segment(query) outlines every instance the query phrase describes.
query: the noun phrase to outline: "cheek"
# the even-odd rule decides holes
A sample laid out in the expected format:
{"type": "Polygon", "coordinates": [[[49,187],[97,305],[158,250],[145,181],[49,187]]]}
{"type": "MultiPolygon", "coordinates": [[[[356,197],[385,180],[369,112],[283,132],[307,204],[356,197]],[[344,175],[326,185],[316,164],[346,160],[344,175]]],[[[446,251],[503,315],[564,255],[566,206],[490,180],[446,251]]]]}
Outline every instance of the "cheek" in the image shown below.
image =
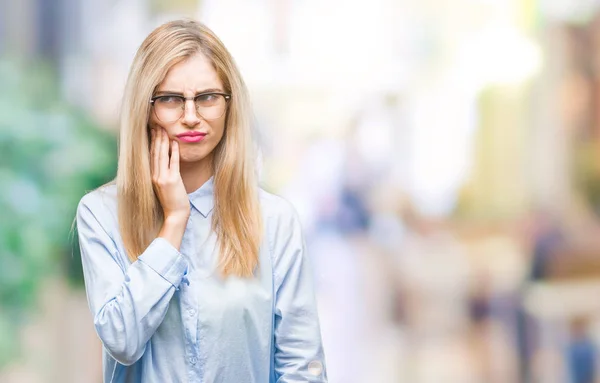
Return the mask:
{"type": "Polygon", "coordinates": [[[225,121],[226,120],[222,119],[217,121],[213,121],[211,124],[211,129],[216,139],[216,143],[218,143],[222,138],[224,132],[225,126],[225,121]]]}
{"type": "Polygon", "coordinates": [[[177,130],[175,124],[168,124],[162,123],[155,118],[155,117],[151,116],[149,120],[148,125],[150,128],[158,129],[163,128],[171,137],[177,130]]]}
{"type": "Polygon", "coordinates": [[[152,113],[151,115],[148,122],[148,126],[151,128],[157,128],[159,126],[158,122],[155,117],[154,117],[152,113]]]}

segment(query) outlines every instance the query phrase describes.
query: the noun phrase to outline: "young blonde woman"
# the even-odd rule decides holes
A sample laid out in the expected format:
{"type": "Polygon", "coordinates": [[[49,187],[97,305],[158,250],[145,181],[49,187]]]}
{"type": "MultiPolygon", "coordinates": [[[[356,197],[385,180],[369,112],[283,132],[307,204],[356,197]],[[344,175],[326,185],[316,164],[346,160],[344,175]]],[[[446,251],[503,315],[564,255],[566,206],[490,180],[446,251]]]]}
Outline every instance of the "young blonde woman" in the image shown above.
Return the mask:
{"type": "Polygon", "coordinates": [[[327,382],[325,362],[311,277],[298,217],[288,202],[258,188],[251,135],[251,112],[246,88],[232,58],[220,40],[204,25],[191,21],[175,21],[160,26],[145,39],[134,58],[124,95],[121,125],[118,170],[116,180],[83,196],[77,210],[77,222],[87,295],[96,330],[103,344],[104,382],[197,382],[248,383],[327,382]]]}

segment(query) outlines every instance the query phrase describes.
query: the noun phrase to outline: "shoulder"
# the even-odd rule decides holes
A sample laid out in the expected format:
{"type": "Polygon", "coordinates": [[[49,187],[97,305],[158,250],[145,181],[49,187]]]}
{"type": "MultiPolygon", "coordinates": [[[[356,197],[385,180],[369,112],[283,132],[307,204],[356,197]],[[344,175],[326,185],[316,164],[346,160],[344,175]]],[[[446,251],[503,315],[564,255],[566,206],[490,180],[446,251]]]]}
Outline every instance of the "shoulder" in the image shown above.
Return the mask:
{"type": "Polygon", "coordinates": [[[260,194],[260,200],[261,208],[264,220],[265,233],[272,251],[278,258],[280,252],[290,244],[301,244],[303,240],[302,230],[300,220],[296,210],[289,201],[282,197],[261,189],[260,194]]]}
{"type": "Polygon", "coordinates": [[[269,192],[261,188],[259,192],[259,199],[262,211],[264,216],[269,219],[275,219],[278,221],[292,221],[297,219],[297,212],[291,203],[283,197],[269,192]]]}
{"type": "Polygon", "coordinates": [[[80,200],[77,209],[77,215],[81,217],[87,214],[93,214],[98,221],[106,221],[106,220],[116,216],[117,204],[117,188],[115,183],[110,183],[99,187],[96,189],[85,194],[80,200]]]}

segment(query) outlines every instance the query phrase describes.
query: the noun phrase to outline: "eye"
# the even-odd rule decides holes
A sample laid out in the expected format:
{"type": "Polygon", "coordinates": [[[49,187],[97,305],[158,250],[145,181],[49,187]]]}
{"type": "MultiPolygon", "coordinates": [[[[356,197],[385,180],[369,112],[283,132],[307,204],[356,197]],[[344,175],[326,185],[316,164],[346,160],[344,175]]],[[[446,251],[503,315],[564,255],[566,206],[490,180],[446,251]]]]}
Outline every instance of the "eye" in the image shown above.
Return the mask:
{"type": "Polygon", "coordinates": [[[206,93],[208,94],[201,94],[195,97],[196,102],[202,105],[210,105],[214,104],[219,101],[220,95],[211,93],[206,93]]]}
{"type": "Polygon", "coordinates": [[[155,99],[155,103],[162,106],[170,106],[172,107],[181,105],[182,101],[181,97],[177,96],[165,95],[167,96],[162,96],[158,97],[155,99]]]}

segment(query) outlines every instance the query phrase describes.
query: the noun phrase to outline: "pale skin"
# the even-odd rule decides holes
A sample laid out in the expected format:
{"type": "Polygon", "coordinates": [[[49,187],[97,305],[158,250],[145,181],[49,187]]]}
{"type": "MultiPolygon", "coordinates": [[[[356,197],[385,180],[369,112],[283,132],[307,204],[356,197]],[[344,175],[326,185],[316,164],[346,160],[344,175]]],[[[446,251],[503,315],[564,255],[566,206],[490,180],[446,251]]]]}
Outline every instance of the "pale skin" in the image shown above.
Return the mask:
{"type": "MultiPolygon", "coordinates": [[[[162,123],[152,112],[149,124],[151,131],[151,143],[150,160],[153,186],[163,209],[165,220],[158,236],[170,242],[175,248],[179,249],[190,214],[190,206],[188,194],[202,186],[212,175],[213,151],[222,138],[225,126],[225,115],[215,120],[205,121],[196,111],[193,100],[187,100],[183,117],[173,123],[162,123]],[[202,141],[193,143],[181,141],[176,135],[187,131],[195,131],[208,133],[202,141]]],[[[164,80],[157,88],[157,93],[164,92],[183,94],[187,98],[208,90],[224,92],[222,82],[209,60],[203,54],[197,54],[173,66],[168,72],[164,80]]]]}

